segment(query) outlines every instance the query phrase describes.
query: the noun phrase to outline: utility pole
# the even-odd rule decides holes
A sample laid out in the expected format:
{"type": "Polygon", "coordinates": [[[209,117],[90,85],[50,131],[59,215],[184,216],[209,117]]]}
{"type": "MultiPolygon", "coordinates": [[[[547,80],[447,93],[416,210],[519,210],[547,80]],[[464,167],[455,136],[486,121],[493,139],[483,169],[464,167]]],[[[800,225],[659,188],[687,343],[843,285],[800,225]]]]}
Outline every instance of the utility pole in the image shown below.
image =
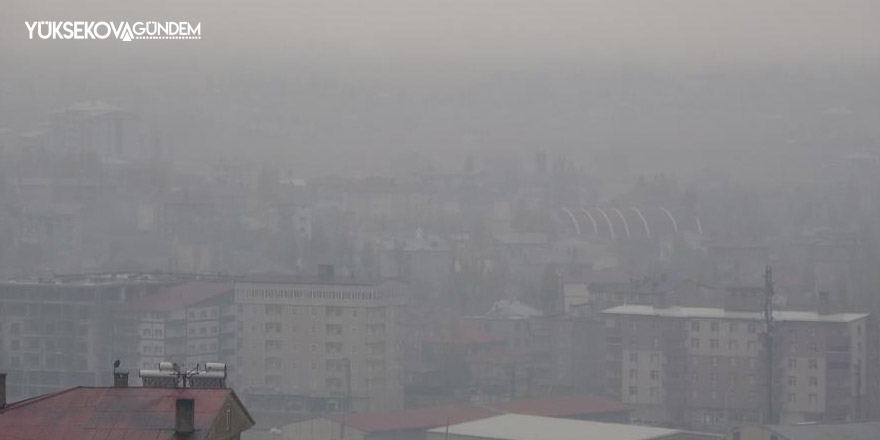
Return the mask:
{"type": "Polygon", "coordinates": [[[861,359],[856,364],[855,368],[856,378],[856,420],[862,420],[863,416],[862,409],[862,368],[861,359]]]}
{"type": "Polygon", "coordinates": [[[771,266],[766,267],[764,278],[765,283],[764,288],[764,312],[765,336],[767,388],[767,403],[765,424],[774,424],[776,418],[774,412],[773,400],[774,396],[774,332],[773,307],[773,299],[774,293],[771,266]]]}
{"type": "Polygon", "coordinates": [[[347,357],[343,359],[345,364],[346,382],[346,393],[344,405],[345,407],[345,413],[347,414],[351,412],[352,400],[352,383],[351,362],[350,358],[347,357]]]}

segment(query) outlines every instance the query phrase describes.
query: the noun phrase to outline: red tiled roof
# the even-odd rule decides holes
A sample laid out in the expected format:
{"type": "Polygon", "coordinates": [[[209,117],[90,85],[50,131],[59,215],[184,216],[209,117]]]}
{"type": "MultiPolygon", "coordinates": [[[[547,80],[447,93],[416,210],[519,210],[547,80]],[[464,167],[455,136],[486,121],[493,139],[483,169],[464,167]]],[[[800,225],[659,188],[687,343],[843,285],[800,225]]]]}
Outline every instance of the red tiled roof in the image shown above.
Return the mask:
{"type": "Polygon", "coordinates": [[[193,440],[203,439],[217,417],[221,415],[225,403],[230,395],[237,402],[237,397],[228,389],[121,388],[103,388],[78,387],[13,403],[0,411],[0,439],[9,440],[63,439],[67,440],[118,439],[149,439],[154,440],[175,439],[175,403],[177,398],[185,397],[195,399],[195,433],[186,438],[193,440]]]}
{"type": "Polygon", "coordinates": [[[496,404],[492,407],[504,412],[549,417],[569,417],[574,416],[629,411],[628,407],[615,400],[596,395],[585,395],[554,397],[538,399],[520,399],[496,404]]]}
{"type": "Polygon", "coordinates": [[[167,288],[155,294],[141,298],[134,302],[134,308],[145,311],[169,312],[186,306],[193,305],[218,295],[232,291],[234,287],[231,283],[192,281],[167,288]]]}
{"type": "Polygon", "coordinates": [[[498,415],[497,411],[487,408],[465,405],[450,405],[431,408],[401,410],[397,411],[370,413],[358,413],[343,415],[334,415],[326,417],[335,422],[366,432],[379,432],[417,429],[422,430],[471,421],[498,415]]]}
{"type": "Polygon", "coordinates": [[[369,413],[359,413],[327,416],[331,420],[365,432],[384,432],[417,429],[421,430],[477,420],[507,413],[554,417],[586,416],[590,415],[629,411],[629,408],[614,400],[595,395],[557,397],[538,399],[522,399],[480,406],[470,405],[450,405],[431,408],[369,413]]]}

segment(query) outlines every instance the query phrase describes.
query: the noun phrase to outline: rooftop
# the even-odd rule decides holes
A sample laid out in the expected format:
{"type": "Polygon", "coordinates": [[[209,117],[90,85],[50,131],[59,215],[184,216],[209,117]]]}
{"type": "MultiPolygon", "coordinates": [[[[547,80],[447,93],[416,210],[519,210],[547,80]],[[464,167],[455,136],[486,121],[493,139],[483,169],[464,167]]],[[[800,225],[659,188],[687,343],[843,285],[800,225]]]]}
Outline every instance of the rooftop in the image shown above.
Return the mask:
{"type": "Polygon", "coordinates": [[[263,274],[255,274],[246,276],[238,279],[236,283],[273,284],[321,285],[371,286],[378,286],[388,282],[391,280],[377,280],[361,279],[336,275],[329,277],[303,275],[263,274]]]}
{"type": "Polygon", "coordinates": [[[468,405],[448,405],[434,408],[414,409],[374,413],[359,413],[343,415],[333,415],[326,417],[335,422],[344,424],[359,430],[369,432],[381,432],[418,429],[422,430],[450,424],[455,424],[488,417],[501,413],[492,409],[468,405]]]}
{"type": "Polygon", "coordinates": [[[773,425],[767,426],[768,429],[789,440],[875,440],[880,432],[880,422],[866,422],[861,423],[819,424],[787,425],[773,425]]]}
{"type": "MultiPolygon", "coordinates": [[[[675,318],[735,319],[748,320],[763,320],[763,312],[732,311],[719,308],[678,307],[658,308],[648,305],[623,305],[604,310],[602,314],[635,315],[664,317],[675,318]]],[[[867,317],[868,313],[838,313],[823,315],[813,311],[782,311],[778,310],[773,312],[773,316],[776,321],[814,322],[852,322],[867,317]]]]}
{"type": "Polygon", "coordinates": [[[185,307],[197,304],[201,302],[225,293],[229,293],[233,291],[233,287],[232,283],[210,282],[192,281],[170,287],[154,295],[142,298],[134,302],[133,307],[139,310],[145,311],[168,312],[185,307]]]}
{"type": "Polygon", "coordinates": [[[226,389],[117,388],[75,387],[55,393],[45,395],[10,404],[0,412],[0,431],[2,438],[13,440],[38,439],[63,439],[67,440],[94,439],[176,439],[175,430],[175,404],[178,397],[194,398],[195,404],[195,432],[187,438],[193,440],[206,439],[216,418],[220,416],[227,402],[232,399],[244,414],[249,423],[247,427],[253,426],[253,420],[238,400],[233,391],[226,389]]]}
{"type": "MultiPolygon", "coordinates": [[[[619,440],[641,440],[658,439],[681,432],[676,430],[630,425],[575,420],[515,414],[507,414],[450,426],[448,426],[448,434],[479,438],[511,440],[532,440],[536,439],[559,440],[610,439],[619,440]]],[[[447,428],[430,429],[429,433],[445,433],[447,428]]]]}
{"type": "Polygon", "coordinates": [[[398,411],[350,414],[329,416],[328,419],[367,432],[381,432],[418,429],[427,429],[482,419],[507,413],[529,414],[543,416],[563,417],[595,415],[629,411],[629,408],[616,401],[595,395],[580,395],[537,399],[521,399],[500,403],[477,406],[464,404],[460,405],[449,405],[431,408],[402,410],[398,411]]]}
{"type": "Polygon", "coordinates": [[[496,302],[484,316],[487,318],[526,318],[543,316],[542,312],[516,299],[504,299],[496,302]]]}
{"type": "Polygon", "coordinates": [[[615,400],[596,395],[589,395],[566,396],[535,399],[519,399],[492,405],[497,409],[509,413],[526,414],[551,417],[565,417],[579,415],[598,414],[629,411],[628,407],[615,400]]]}

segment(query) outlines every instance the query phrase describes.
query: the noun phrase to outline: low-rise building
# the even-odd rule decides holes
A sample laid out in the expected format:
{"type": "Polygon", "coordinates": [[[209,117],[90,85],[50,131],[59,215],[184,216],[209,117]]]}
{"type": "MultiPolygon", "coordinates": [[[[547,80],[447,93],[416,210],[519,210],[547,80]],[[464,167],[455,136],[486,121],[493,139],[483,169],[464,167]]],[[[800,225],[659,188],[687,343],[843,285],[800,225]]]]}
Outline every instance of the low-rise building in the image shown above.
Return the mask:
{"type": "Polygon", "coordinates": [[[473,405],[466,404],[441,406],[430,408],[401,410],[397,411],[347,414],[336,414],[289,424],[284,429],[284,440],[340,440],[344,439],[365,440],[426,440],[426,430],[434,428],[488,418],[508,413],[572,419],[614,422],[627,422],[630,409],[616,401],[595,395],[581,395],[540,399],[521,399],[495,404],[473,405]]]}
{"type": "MultiPolygon", "coordinates": [[[[232,389],[216,388],[128,388],[127,376],[113,387],[76,387],[7,404],[4,395],[0,394],[0,437],[5,439],[28,440],[62,439],[71,440],[126,438],[169,440],[185,438],[191,440],[239,440],[242,433],[255,423],[232,389]]],[[[5,391],[5,375],[0,375],[0,392],[5,391]]]]}

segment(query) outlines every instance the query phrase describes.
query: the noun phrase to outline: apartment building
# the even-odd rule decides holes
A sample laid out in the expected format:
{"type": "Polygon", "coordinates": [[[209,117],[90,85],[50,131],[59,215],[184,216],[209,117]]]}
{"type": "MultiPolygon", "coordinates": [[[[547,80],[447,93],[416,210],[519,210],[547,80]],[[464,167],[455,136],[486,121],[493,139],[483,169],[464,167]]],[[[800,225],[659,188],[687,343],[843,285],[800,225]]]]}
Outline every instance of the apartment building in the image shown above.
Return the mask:
{"type": "Polygon", "coordinates": [[[172,277],[124,274],[61,276],[43,279],[0,282],[0,368],[8,373],[8,390],[10,398],[21,398],[55,391],[70,386],[108,384],[113,361],[118,359],[126,366],[136,365],[140,361],[138,324],[127,311],[127,304],[139,298],[151,295],[179,280],[172,277]]]}
{"type": "Polygon", "coordinates": [[[485,315],[464,317],[462,321],[463,328],[472,331],[480,331],[497,338],[504,343],[504,350],[500,352],[496,349],[473,353],[467,359],[472,372],[473,386],[488,399],[540,396],[592,391],[590,373],[601,373],[601,365],[594,365],[590,352],[601,351],[602,341],[593,335],[601,335],[601,329],[593,325],[595,321],[562,314],[548,315],[516,299],[497,301],[485,315]]]}
{"type": "MultiPolygon", "coordinates": [[[[767,352],[764,341],[763,313],[753,308],[730,305],[726,308],[658,307],[647,305],[628,305],[615,307],[602,312],[606,320],[606,356],[608,393],[635,407],[633,418],[647,422],[674,424],[682,423],[695,429],[720,430],[739,424],[760,423],[765,416],[768,396],[767,352]]],[[[868,313],[830,313],[825,306],[818,311],[774,311],[775,328],[774,332],[772,406],[782,424],[812,421],[846,421],[865,411],[860,406],[866,391],[866,328],[868,313]]]]}
{"type": "Polygon", "coordinates": [[[135,368],[144,369],[158,369],[161,361],[173,362],[192,370],[198,364],[203,365],[207,362],[225,362],[230,371],[234,369],[233,361],[236,347],[236,309],[233,296],[233,282],[215,280],[211,281],[192,281],[169,287],[154,295],[142,298],[133,303],[131,309],[139,323],[137,330],[139,338],[137,346],[139,358],[135,368]]]}
{"type": "Polygon", "coordinates": [[[313,412],[349,409],[353,411],[373,411],[399,409],[403,403],[403,394],[398,323],[401,308],[406,302],[406,290],[403,284],[394,281],[362,282],[353,279],[334,277],[332,268],[325,266],[317,278],[254,278],[241,280],[235,283],[236,322],[238,331],[235,363],[237,367],[230,379],[256,409],[295,412],[313,412]]]}

